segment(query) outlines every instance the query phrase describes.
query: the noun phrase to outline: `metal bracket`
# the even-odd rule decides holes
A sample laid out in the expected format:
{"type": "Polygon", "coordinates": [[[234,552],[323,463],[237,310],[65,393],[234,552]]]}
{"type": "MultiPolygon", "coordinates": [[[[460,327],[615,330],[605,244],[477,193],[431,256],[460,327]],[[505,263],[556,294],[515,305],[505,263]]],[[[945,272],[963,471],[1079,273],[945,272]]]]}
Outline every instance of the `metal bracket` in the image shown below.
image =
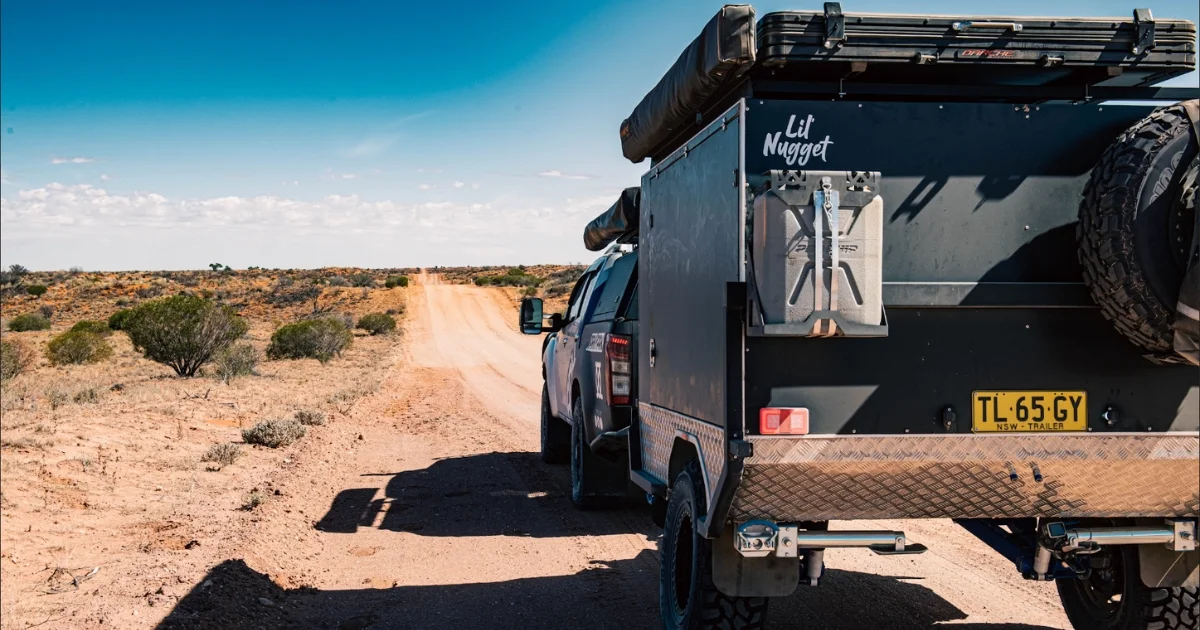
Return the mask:
{"type": "Polygon", "coordinates": [[[753,444],[745,440],[729,440],[729,457],[732,459],[745,459],[753,456],[753,444]]]}
{"type": "Polygon", "coordinates": [[[839,48],[843,45],[846,38],[845,25],[845,17],[839,2],[825,2],[824,7],[825,29],[823,47],[827,49],[839,48]]]}
{"type": "Polygon", "coordinates": [[[737,526],[735,530],[734,547],[743,557],[764,557],[774,553],[777,545],[779,531],[778,527],[772,522],[764,520],[753,520],[737,526]]]}
{"type": "Polygon", "coordinates": [[[1134,42],[1131,48],[1131,53],[1135,55],[1148,51],[1156,46],[1155,22],[1150,9],[1146,8],[1139,8],[1134,10],[1133,17],[1136,33],[1134,42]]]}

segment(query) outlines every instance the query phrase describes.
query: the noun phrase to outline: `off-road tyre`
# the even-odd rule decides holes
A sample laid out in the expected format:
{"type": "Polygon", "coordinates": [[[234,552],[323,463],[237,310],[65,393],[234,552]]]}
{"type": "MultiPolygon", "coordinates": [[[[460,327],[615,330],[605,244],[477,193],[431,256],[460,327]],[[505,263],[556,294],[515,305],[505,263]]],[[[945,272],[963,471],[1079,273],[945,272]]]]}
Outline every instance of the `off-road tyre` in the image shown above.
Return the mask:
{"type": "Polygon", "coordinates": [[[611,467],[598,455],[593,452],[587,442],[582,402],[577,399],[572,403],[572,415],[573,421],[570,426],[570,461],[571,483],[570,500],[576,508],[586,510],[616,507],[621,503],[622,497],[595,493],[586,489],[588,485],[598,485],[605,486],[610,480],[605,476],[612,474],[611,467]]]}
{"type": "Polygon", "coordinates": [[[1196,588],[1153,588],[1145,586],[1141,579],[1136,545],[1109,546],[1103,553],[1108,553],[1111,560],[1111,581],[1116,583],[1111,592],[1095,586],[1106,583],[1104,573],[1093,568],[1093,575],[1085,579],[1066,579],[1057,581],[1059,596],[1068,618],[1076,630],[1200,630],[1200,602],[1196,588]],[[1117,592],[1121,595],[1119,602],[1100,603],[1117,592]]]}
{"type": "Polygon", "coordinates": [[[660,593],[660,614],[665,630],[756,630],[764,628],[768,599],[759,597],[732,597],[719,592],[712,579],[711,556],[711,541],[700,536],[694,526],[697,516],[706,512],[704,487],[698,462],[692,461],[680,472],[671,488],[666,517],[666,524],[661,541],[660,593]]]}
{"type": "Polygon", "coordinates": [[[568,463],[570,458],[570,443],[571,435],[570,426],[551,414],[547,386],[543,383],[541,402],[540,422],[541,426],[540,437],[540,453],[543,463],[558,465],[568,463]]]}
{"type": "Polygon", "coordinates": [[[1195,210],[1185,208],[1184,176],[1197,155],[1197,144],[1191,133],[1190,122],[1182,108],[1177,106],[1155,112],[1126,131],[1107,149],[1092,172],[1080,206],[1077,237],[1083,277],[1103,315],[1123,335],[1156,362],[1181,362],[1173,351],[1173,319],[1195,223],[1195,210]]]}

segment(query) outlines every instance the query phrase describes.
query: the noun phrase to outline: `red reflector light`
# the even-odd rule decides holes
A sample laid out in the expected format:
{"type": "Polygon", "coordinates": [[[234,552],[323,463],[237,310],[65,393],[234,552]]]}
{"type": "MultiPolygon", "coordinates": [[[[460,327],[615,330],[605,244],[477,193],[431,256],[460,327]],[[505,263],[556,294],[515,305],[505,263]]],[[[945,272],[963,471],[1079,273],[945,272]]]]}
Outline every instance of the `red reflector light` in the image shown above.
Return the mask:
{"type": "Polygon", "coordinates": [[[805,408],[762,408],[760,412],[760,435],[806,435],[809,431],[809,410],[805,408]]]}

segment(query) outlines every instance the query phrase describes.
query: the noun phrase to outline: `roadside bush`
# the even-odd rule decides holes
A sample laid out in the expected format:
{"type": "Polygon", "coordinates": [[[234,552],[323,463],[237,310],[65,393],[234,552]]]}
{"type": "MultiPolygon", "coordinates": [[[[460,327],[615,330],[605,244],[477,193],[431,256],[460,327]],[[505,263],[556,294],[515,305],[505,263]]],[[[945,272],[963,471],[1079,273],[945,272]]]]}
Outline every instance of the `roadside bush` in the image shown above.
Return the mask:
{"type": "Polygon", "coordinates": [[[50,320],[38,314],[32,313],[18,316],[9,321],[8,327],[10,331],[17,332],[22,332],[48,330],[51,326],[50,320]]]}
{"type": "Polygon", "coordinates": [[[16,339],[2,339],[0,343],[0,381],[7,381],[24,372],[34,362],[34,353],[23,343],[16,339]]]}
{"type": "Polygon", "coordinates": [[[198,297],[180,294],[147,302],[137,308],[121,326],[129,335],[134,346],[142,351],[147,358],[169,366],[181,377],[195,376],[203,364],[209,361],[216,352],[227,347],[246,333],[247,323],[230,308],[198,297]]]}
{"type": "Polygon", "coordinates": [[[346,279],[342,277],[338,276],[334,276],[329,278],[327,282],[329,286],[334,287],[345,287],[350,285],[350,282],[346,279]]]}
{"type": "Polygon", "coordinates": [[[254,375],[259,359],[259,353],[251,344],[242,342],[234,344],[215,353],[213,358],[214,376],[223,382],[227,384],[235,377],[254,375]]]}
{"type": "Polygon", "coordinates": [[[39,297],[43,295],[47,292],[48,288],[44,285],[30,285],[26,287],[26,292],[31,295],[35,297],[39,297]]]}
{"type": "Polygon", "coordinates": [[[351,276],[349,280],[353,287],[365,287],[370,288],[375,286],[375,281],[372,275],[367,273],[359,273],[351,276]]]}
{"type": "Polygon", "coordinates": [[[72,332],[87,332],[103,336],[107,336],[111,334],[112,330],[106,322],[91,320],[82,320],[73,325],[70,330],[72,332]]]}
{"type": "Polygon", "coordinates": [[[311,426],[323,426],[326,422],[326,417],[324,413],[319,411],[306,409],[295,412],[294,419],[302,425],[311,426]]]}
{"type": "Polygon", "coordinates": [[[306,435],[306,428],[298,422],[291,420],[267,420],[242,431],[243,440],[247,443],[260,445],[272,448],[277,448],[289,445],[306,435]]]}
{"type": "Polygon", "coordinates": [[[107,326],[109,330],[116,331],[124,330],[134,313],[134,309],[122,309],[112,314],[107,321],[107,326]]]}
{"type": "Polygon", "coordinates": [[[200,461],[214,463],[216,469],[225,466],[232,465],[242,454],[241,446],[235,443],[223,443],[210,446],[202,456],[200,461]]]}
{"type": "Polygon", "coordinates": [[[352,342],[352,336],[347,325],[340,318],[325,317],[285,325],[276,330],[272,335],[266,356],[270,359],[288,359],[315,358],[324,363],[342,352],[352,342]]]}
{"type": "Polygon", "coordinates": [[[394,318],[387,314],[383,313],[372,313],[363,316],[358,320],[356,328],[368,331],[372,336],[391,332],[396,329],[396,322],[394,318]]]}
{"type": "Polygon", "coordinates": [[[391,288],[399,287],[403,288],[409,286],[409,278],[406,276],[392,276],[387,279],[385,283],[385,287],[390,289],[391,288]]]}
{"type": "Polygon", "coordinates": [[[94,363],[112,356],[112,349],[102,335],[86,331],[77,331],[71,330],[58,335],[51,340],[47,346],[46,355],[52,364],[59,365],[94,363]]]}

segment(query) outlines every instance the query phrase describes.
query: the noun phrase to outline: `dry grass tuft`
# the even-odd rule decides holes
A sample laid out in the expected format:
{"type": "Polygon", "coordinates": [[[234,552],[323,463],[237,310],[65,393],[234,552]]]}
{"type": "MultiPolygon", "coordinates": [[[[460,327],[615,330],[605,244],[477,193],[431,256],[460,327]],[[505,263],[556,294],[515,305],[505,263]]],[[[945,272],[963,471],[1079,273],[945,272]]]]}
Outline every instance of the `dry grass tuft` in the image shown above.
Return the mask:
{"type": "Polygon", "coordinates": [[[249,444],[256,444],[273,448],[277,448],[289,445],[303,437],[306,433],[306,428],[298,422],[290,420],[268,420],[242,431],[243,440],[249,444]]]}
{"type": "Polygon", "coordinates": [[[235,443],[222,443],[211,445],[201,457],[201,462],[209,462],[216,465],[210,469],[218,470],[222,467],[232,465],[242,454],[241,446],[235,443]]]}
{"type": "Polygon", "coordinates": [[[296,411],[294,415],[295,420],[302,425],[311,426],[322,426],[326,424],[326,417],[325,413],[319,411],[307,409],[296,411]]]}

